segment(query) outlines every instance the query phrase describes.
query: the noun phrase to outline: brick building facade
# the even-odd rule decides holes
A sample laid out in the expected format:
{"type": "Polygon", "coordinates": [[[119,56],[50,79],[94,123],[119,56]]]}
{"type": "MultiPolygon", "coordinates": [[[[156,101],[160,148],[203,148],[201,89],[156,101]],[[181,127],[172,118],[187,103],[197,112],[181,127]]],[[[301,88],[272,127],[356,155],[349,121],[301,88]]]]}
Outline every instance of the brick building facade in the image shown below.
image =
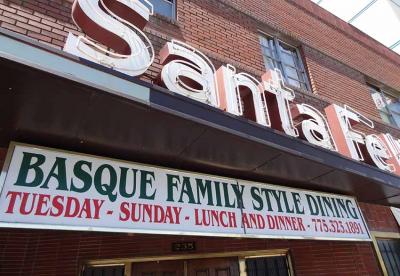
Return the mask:
{"type": "MultiPolygon", "coordinates": [[[[160,85],[159,76],[162,68],[159,54],[162,47],[169,41],[175,39],[188,43],[209,57],[217,69],[224,64],[231,64],[241,71],[259,78],[265,73],[265,65],[260,45],[260,36],[273,36],[298,49],[304,64],[310,86],[310,90],[296,89],[296,102],[310,104],[322,112],[330,104],[350,105],[375,123],[374,130],[363,127],[359,128],[369,134],[389,133],[400,139],[400,129],[382,121],[380,114],[372,98],[369,85],[373,85],[400,97],[400,59],[398,55],[356,29],[308,0],[266,0],[262,1],[248,0],[176,0],[176,18],[172,19],[158,14],[153,15],[144,29],[155,49],[155,63],[139,78],[146,83],[160,85]]],[[[165,236],[161,235],[128,234],[20,229],[6,229],[0,229],[0,275],[79,275],[84,263],[91,260],[133,258],[137,257],[178,255],[170,250],[173,242],[196,241],[196,251],[183,254],[208,254],[247,251],[288,249],[295,275],[382,275],[382,257],[372,242],[264,239],[165,236]]],[[[78,35],[82,34],[71,18],[72,0],[0,0],[0,27],[36,40],[51,48],[62,50],[69,32],[78,35]]],[[[387,203],[383,204],[379,201],[358,199],[368,226],[377,238],[400,237],[400,228],[387,203]]],[[[168,160],[151,162],[151,156],[138,160],[128,154],[114,154],[112,150],[100,150],[95,146],[71,146],[63,149],[68,150],[79,149],[86,153],[91,153],[168,166],[168,160]]],[[[11,139],[26,143],[57,147],[57,142],[41,141],[38,135],[31,139],[25,135],[19,136],[17,132],[11,139]]],[[[5,161],[7,146],[4,141],[0,148],[0,167],[5,161]]],[[[196,166],[180,167],[176,164],[177,169],[192,169],[207,173],[206,167],[196,166]]],[[[273,183],[274,178],[263,177],[262,181],[273,183]]],[[[327,187],[326,191],[336,191],[336,187],[327,187]]],[[[400,186],[400,177],[396,182],[393,186],[400,186]]],[[[246,175],[259,180],[260,176],[246,175]]],[[[230,176],[229,171],[223,172],[224,176],[230,176]]],[[[346,193],[358,198],[358,194],[346,193]]],[[[300,183],[301,188],[308,187],[300,183]]],[[[391,196],[396,197],[400,192],[391,196]]]]}

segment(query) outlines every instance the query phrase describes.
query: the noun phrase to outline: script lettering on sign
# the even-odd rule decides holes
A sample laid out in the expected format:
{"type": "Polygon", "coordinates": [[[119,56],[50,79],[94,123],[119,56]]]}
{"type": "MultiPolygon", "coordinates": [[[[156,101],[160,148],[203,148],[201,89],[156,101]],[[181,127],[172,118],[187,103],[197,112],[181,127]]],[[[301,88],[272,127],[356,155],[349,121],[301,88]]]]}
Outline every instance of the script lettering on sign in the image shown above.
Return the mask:
{"type": "Polygon", "coordinates": [[[400,139],[395,139],[392,135],[387,133],[388,134],[381,134],[380,137],[381,139],[390,150],[392,154],[388,160],[388,163],[393,166],[394,170],[394,173],[396,173],[400,175],[400,139]]]}
{"type": "Polygon", "coordinates": [[[240,180],[180,171],[114,160],[105,160],[101,158],[24,145],[17,145],[9,150],[12,154],[9,166],[2,176],[2,187],[0,197],[0,227],[22,227],[89,230],[121,232],[253,237],[264,238],[294,238],[360,240],[369,240],[370,236],[355,198],[344,196],[314,192],[240,180]]]}
{"type": "Polygon", "coordinates": [[[72,10],[72,17],[76,25],[82,29],[92,39],[82,36],[76,36],[71,33],[69,33],[64,50],[70,53],[106,66],[131,76],[137,76],[143,74],[154,61],[154,50],[152,44],[145,34],[141,31],[149,20],[149,16],[152,12],[153,8],[150,2],[146,1],[147,6],[140,1],[120,0],[75,0],[72,10]],[[99,43],[114,50],[110,51],[99,43]]]}
{"type": "MultiPolygon", "coordinates": [[[[160,50],[160,62],[163,66],[159,78],[162,85],[174,92],[256,122],[261,125],[282,131],[289,136],[301,138],[313,144],[333,151],[337,151],[347,157],[372,164],[385,171],[400,175],[400,150],[399,141],[391,136],[367,135],[353,128],[355,124],[361,124],[371,129],[375,128],[373,122],[349,106],[342,107],[334,104],[324,109],[328,119],[314,107],[304,104],[295,104],[295,92],[286,85],[279,69],[269,70],[261,77],[261,82],[249,74],[236,72],[236,68],[231,65],[221,66],[217,72],[212,62],[201,52],[188,44],[173,39],[160,50]],[[294,123],[293,119],[302,119],[301,123],[294,123]]],[[[72,10],[72,17],[76,25],[90,38],[69,34],[64,50],[78,56],[106,66],[132,76],[142,75],[154,61],[154,50],[150,41],[142,31],[154,10],[149,1],[113,0],[75,0],[72,10]],[[112,51],[105,48],[101,44],[112,49],[112,51]]]]}

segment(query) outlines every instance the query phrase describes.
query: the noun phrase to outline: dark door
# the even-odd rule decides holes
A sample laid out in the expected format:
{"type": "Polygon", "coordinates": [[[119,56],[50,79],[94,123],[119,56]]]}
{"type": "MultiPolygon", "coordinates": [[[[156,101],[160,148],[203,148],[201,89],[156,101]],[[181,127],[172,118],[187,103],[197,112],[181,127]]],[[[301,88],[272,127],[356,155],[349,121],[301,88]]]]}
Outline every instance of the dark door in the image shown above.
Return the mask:
{"type": "Polygon", "coordinates": [[[388,276],[396,276],[400,275],[400,240],[387,240],[379,239],[377,240],[378,246],[380,251],[388,274],[388,276]]]}
{"type": "Polygon", "coordinates": [[[155,261],[157,262],[134,263],[132,265],[132,276],[184,276],[184,261],[155,261]]]}
{"type": "Polygon", "coordinates": [[[102,266],[96,267],[85,267],[84,272],[83,270],[82,276],[124,276],[124,274],[125,270],[123,265],[118,265],[116,266],[108,266],[100,267],[102,266]]]}
{"type": "Polygon", "coordinates": [[[275,257],[250,258],[246,260],[246,264],[247,276],[290,276],[288,262],[286,256],[279,256],[275,257]]]}
{"type": "Polygon", "coordinates": [[[187,260],[187,275],[190,276],[239,276],[239,263],[237,258],[217,258],[213,259],[205,259],[187,260]]]}
{"type": "Polygon", "coordinates": [[[214,259],[200,259],[180,261],[166,261],[154,262],[136,263],[132,264],[132,276],[239,276],[239,266],[237,258],[216,258],[214,259]]]}

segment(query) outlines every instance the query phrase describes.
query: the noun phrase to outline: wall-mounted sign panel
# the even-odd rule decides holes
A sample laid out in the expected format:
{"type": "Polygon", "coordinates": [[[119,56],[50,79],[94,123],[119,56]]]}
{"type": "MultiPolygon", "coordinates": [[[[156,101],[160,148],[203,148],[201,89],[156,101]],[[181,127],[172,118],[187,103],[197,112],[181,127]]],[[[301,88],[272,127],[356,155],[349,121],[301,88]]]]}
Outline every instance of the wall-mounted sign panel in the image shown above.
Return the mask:
{"type": "Polygon", "coordinates": [[[13,144],[10,148],[6,163],[1,175],[0,220],[2,227],[13,227],[121,232],[223,236],[270,238],[370,240],[369,230],[364,222],[361,212],[355,199],[351,197],[294,189],[278,186],[181,171],[44,148],[26,145],[13,144]]]}
{"type": "Polygon", "coordinates": [[[396,220],[399,226],[400,226],[400,208],[392,207],[391,208],[392,213],[396,220]]]}

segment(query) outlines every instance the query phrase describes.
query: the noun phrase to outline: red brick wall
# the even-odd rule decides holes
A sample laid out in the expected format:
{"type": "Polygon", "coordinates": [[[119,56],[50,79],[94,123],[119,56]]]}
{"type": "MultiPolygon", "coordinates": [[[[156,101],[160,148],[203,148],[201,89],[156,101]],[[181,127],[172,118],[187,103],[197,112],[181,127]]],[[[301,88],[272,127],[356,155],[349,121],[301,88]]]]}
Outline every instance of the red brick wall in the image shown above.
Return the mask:
{"type": "Polygon", "coordinates": [[[303,47],[305,59],[313,87],[313,91],[317,94],[329,99],[329,101],[339,104],[346,104],[352,107],[357,107],[357,110],[367,115],[371,118],[378,120],[381,119],[366,84],[364,75],[332,59],[309,47],[303,47]]]}
{"type": "Polygon", "coordinates": [[[22,1],[18,0],[14,1],[0,0],[0,26],[19,33],[26,35],[53,46],[59,48],[63,47],[66,37],[70,31],[74,32],[78,29],[73,23],[71,19],[71,3],[74,1],[65,1],[57,0],[53,1],[41,0],[26,0],[22,1]]]}
{"type": "Polygon", "coordinates": [[[312,16],[325,23],[337,31],[341,32],[352,39],[355,39],[365,47],[398,63],[399,58],[398,54],[376,41],[358,29],[347,23],[316,4],[308,0],[291,0],[291,2],[304,10],[312,15],[312,16]]]}
{"type": "Polygon", "coordinates": [[[251,0],[247,1],[239,0],[220,0],[220,2],[226,2],[232,4],[238,9],[281,32],[290,36],[311,47],[315,48],[347,65],[360,71],[400,91],[399,65],[400,63],[400,58],[397,54],[391,53],[383,46],[374,40],[363,35],[354,28],[307,0],[263,1],[251,0]]]}
{"type": "Polygon", "coordinates": [[[363,213],[365,219],[371,231],[389,232],[400,233],[399,225],[395,219],[389,207],[385,206],[370,204],[364,203],[360,203],[360,207],[363,213]]]}

